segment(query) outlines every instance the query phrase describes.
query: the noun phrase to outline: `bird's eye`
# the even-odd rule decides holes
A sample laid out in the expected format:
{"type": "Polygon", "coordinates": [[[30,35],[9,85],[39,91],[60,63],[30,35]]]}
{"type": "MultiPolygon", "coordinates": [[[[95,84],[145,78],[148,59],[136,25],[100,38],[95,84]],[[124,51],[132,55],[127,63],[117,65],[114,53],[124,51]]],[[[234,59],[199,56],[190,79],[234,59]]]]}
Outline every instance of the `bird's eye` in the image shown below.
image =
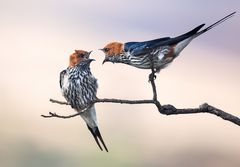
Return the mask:
{"type": "Polygon", "coordinates": [[[104,48],[104,52],[108,52],[110,49],[111,48],[104,48]]]}
{"type": "Polygon", "coordinates": [[[80,58],[84,58],[86,56],[84,54],[80,54],[79,56],[80,58]]]}

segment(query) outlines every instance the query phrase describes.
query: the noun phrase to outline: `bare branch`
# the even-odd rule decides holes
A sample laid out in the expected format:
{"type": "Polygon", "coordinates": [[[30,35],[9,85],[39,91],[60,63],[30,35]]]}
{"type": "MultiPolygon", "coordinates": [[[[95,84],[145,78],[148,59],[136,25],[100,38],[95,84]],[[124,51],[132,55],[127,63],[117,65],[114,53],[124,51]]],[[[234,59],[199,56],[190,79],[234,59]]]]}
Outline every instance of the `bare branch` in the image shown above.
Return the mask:
{"type": "MultiPolygon", "coordinates": [[[[158,109],[158,110],[161,114],[168,115],[186,114],[203,113],[208,113],[213,114],[223,119],[231,122],[235,124],[240,126],[240,119],[237,117],[212,106],[205,103],[199,106],[199,108],[194,108],[178,109],[176,108],[172,105],[165,105],[161,106],[161,105],[157,98],[157,92],[155,82],[156,75],[155,77],[155,72],[152,55],[148,55],[152,63],[152,67],[151,70],[152,72],[149,76],[149,82],[151,83],[153,94],[153,99],[151,100],[135,100],[115,99],[109,99],[105,98],[101,99],[97,99],[88,105],[90,106],[96,103],[110,103],[131,104],[154,104],[158,109]]],[[[78,113],[66,116],[62,116],[55,113],[53,113],[49,112],[49,115],[40,115],[45,118],[55,117],[62,118],[66,119],[67,118],[71,118],[80,115],[80,113],[78,113]]],[[[63,105],[69,105],[69,103],[52,99],[50,99],[51,102],[63,105]]],[[[88,107],[84,109],[81,111],[85,111],[88,107]]]]}
{"type": "MultiPolygon", "coordinates": [[[[80,115],[80,112],[70,115],[66,116],[62,116],[55,113],[49,112],[49,115],[40,115],[45,118],[49,118],[54,117],[61,118],[65,119],[74,117],[80,115]]],[[[58,104],[62,104],[64,103],[60,103],[58,104]]]]}
{"type": "Polygon", "coordinates": [[[153,54],[151,54],[150,53],[149,58],[151,62],[151,74],[149,76],[149,80],[151,83],[153,94],[153,100],[159,103],[160,106],[160,103],[157,99],[157,93],[156,88],[155,81],[154,81],[156,77],[155,72],[154,65],[153,54]]]}
{"type": "MultiPolygon", "coordinates": [[[[96,99],[96,100],[92,102],[92,104],[97,103],[113,103],[128,104],[141,104],[154,103],[154,100],[130,100],[116,99],[112,99],[105,98],[101,99],[96,99]]],[[[54,100],[56,99],[50,99],[49,101],[53,103],[55,103],[63,105],[70,105],[70,104],[64,101],[54,100]]]]}
{"type": "Polygon", "coordinates": [[[109,99],[105,98],[103,99],[98,99],[93,102],[94,103],[107,103],[105,102],[109,103],[113,103],[128,104],[143,104],[154,103],[154,100],[130,100],[114,99],[109,99]]]}
{"type": "Polygon", "coordinates": [[[223,119],[231,122],[240,126],[240,118],[238,118],[238,117],[223,111],[206,103],[203,104],[198,107],[200,108],[192,108],[182,109],[178,109],[171,105],[164,105],[162,106],[160,111],[158,111],[162,114],[167,115],[187,114],[202,113],[208,113],[213,114],[217,116],[222,118],[223,119]]]}
{"type": "MultiPolygon", "coordinates": [[[[161,114],[168,115],[188,114],[203,113],[208,113],[213,114],[220,117],[225,120],[227,120],[240,126],[240,119],[237,117],[233,115],[223,111],[206,103],[203,104],[198,107],[200,108],[192,108],[178,109],[176,108],[172,105],[164,105],[162,106],[153,100],[132,100],[112,99],[108,99],[104,98],[106,99],[98,99],[91,104],[98,103],[111,103],[130,104],[154,104],[157,106],[158,110],[161,114]]],[[[79,113],[78,113],[66,116],[62,116],[55,113],[51,113],[50,111],[49,115],[42,115],[42,117],[47,118],[54,117],[63,118],[65,119],[74,117],[81,114],[79,113]]],[[[66,104],[66,102],[58,101],[59,100],[50,99],[51,102],[59,104],[66,104]]]]}
{"type": "MultiPolygon", "coordinates": [[[[154,104],[156,102],[153,100],[130,100],[114,99],[109,99],[105,98],[103,99],[97,99],[90,104],[89,106],[93,105],[91,104],[100,103],[112,103],[129,104],[152,104],[150,103],[154,104]]],[[[49,112],[49,115],[40,115],[45,118],[49,118],[53,117],[62,118],[67,119],[65,118],[70,118],[80,115],[80,112],[78,113],[66,116],[59,115],[55,113],[49,112]]],[[[50,102],[55,103],[62,105],[70,105],[70,104],[64,101],[54,100],[56,99],[50,99],[50,102]]],[[[90,107],[88,107],[84,109],[83,108],[82,112],[86,110],[88,108],[90,107]]]]}
{"type": "Polygon", "coordinates": [[[50,102],[55,103],[66,105],[69,105],[69,103],[65,102],[52,99],[50,99],[50,102]]]}

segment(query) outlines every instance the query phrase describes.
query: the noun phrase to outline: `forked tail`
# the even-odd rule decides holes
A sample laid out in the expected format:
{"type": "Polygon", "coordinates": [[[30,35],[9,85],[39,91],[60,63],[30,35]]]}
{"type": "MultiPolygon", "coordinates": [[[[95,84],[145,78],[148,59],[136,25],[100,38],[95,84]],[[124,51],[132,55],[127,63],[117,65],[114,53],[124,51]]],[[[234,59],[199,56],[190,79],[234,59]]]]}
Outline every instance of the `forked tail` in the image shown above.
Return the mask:
{"type": "Polygon", "coordinates": [[[100,141],[104,147],[107,153],[108,151],[108,150],[103,140],[100,132],[98,128],[99,127],[96,127],[92,128],[87,125],[87,126],[89,130],[93,136],[95,140],[101,151],[102,151],[102,148],[99,142],[100,139],[100,141]]]}
{"type": "Polygon", "coordinates": [[[173,58],[176,58],[183,49],[195,38],[211,29],[216,26],[222,23],[228,19],[232,17],[233,17],[236,12],[234,12],[221,19],[213,24],[202,30],[199,30],[206,24],[202,24],[190,31],[173,39],[172,42],[172,44],[177,44],[175,48],[174,55],[176,56],[173,58]]]}
{"type": "Polygon", "coordinates": [[[218,25],[222,23],[228,19],[232,17],[233,17],[236,12],[234,12],[230,14],[221,19],[213,24],[202,30],[198,32],[193,36],[196,37],[204,33],[218,25]]]}

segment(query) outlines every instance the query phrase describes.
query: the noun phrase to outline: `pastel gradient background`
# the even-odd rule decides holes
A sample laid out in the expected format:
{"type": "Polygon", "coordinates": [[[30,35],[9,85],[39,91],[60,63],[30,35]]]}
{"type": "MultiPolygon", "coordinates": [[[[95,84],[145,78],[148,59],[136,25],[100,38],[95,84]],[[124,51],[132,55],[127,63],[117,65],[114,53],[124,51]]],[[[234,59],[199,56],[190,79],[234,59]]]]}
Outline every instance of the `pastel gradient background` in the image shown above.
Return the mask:
{"type": "Polygon", "coordinates": [[[110,41],[141,41],[160,37],[180,35],[203,23],[210,24],[234,11],[239,12],[234,17],[203,35],[193,41],[170,66],[159,74],[156,81],[159,97],[162,104],[170,103],[178,107],[195,107],[202,103],[206,102],[240,117],[240,54],[239,40],[240,36],[240,0],[200,1],[165,1],[149,0],[145,1],[133,0],[112,1],[108,0],[97,1],[61,0],[43,0],[39,1],[31,0],[0,0],[0,147],[0,167],[72,167],[76,166],[133,167],[155,166],[172,167],[186,166],[193,167],[240,167],[240,127],[212,115],[206,114],[167,116],[160,115],[153,105],[96,104],[100,131],[110,151],[106,153],[99,150],[82,119],[77,117],[65,120],[55,118],[47,119],[40,117],[41,114],[46,114],[50,111],[66,115],[74,112],[70,107],[49,103],[49,98],[63,100],[59,87],[59,72],[68,66],[68,56],[76,49],[94,50],[91,57],[97,60],[91,66],[94,75],[98,78],[99,84],[98,97],[104,97],[135,99],[146,99],[152,97],[150,84],[146,81],[150,71],[137,69],[126,65],[106,63],[103,67],[101,63],[104,57],[103,53],[97,50],[110,41]]]}

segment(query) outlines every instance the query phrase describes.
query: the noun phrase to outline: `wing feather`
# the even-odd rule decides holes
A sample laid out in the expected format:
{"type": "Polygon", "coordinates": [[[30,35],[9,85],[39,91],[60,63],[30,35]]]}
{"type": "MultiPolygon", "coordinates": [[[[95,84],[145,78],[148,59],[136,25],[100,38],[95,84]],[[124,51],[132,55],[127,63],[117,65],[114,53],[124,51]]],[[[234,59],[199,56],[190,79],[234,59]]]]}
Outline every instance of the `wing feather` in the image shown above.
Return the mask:
{"type": "Polygon", "coordinates": [[[60,72],[60,76],[59,80],[60,88],[62,89],[64,77],[66,73],[66,70],[64,70],[60,72]]]}
{"type": "Polygon", "coordinates": [[[205,24],[203,24],[182,35],[178,36],[174,38],[167,37],[155,39],[153,40],[141,42],[131,42],[125,43],[124,47],[124,51],[129,53],[134,56],[138,56],[148,54],[152,51],[153,51],[160,48],[160,47],[169,46],[176,44],[192,36],[198,32],[204,25],[205,24]]]}

